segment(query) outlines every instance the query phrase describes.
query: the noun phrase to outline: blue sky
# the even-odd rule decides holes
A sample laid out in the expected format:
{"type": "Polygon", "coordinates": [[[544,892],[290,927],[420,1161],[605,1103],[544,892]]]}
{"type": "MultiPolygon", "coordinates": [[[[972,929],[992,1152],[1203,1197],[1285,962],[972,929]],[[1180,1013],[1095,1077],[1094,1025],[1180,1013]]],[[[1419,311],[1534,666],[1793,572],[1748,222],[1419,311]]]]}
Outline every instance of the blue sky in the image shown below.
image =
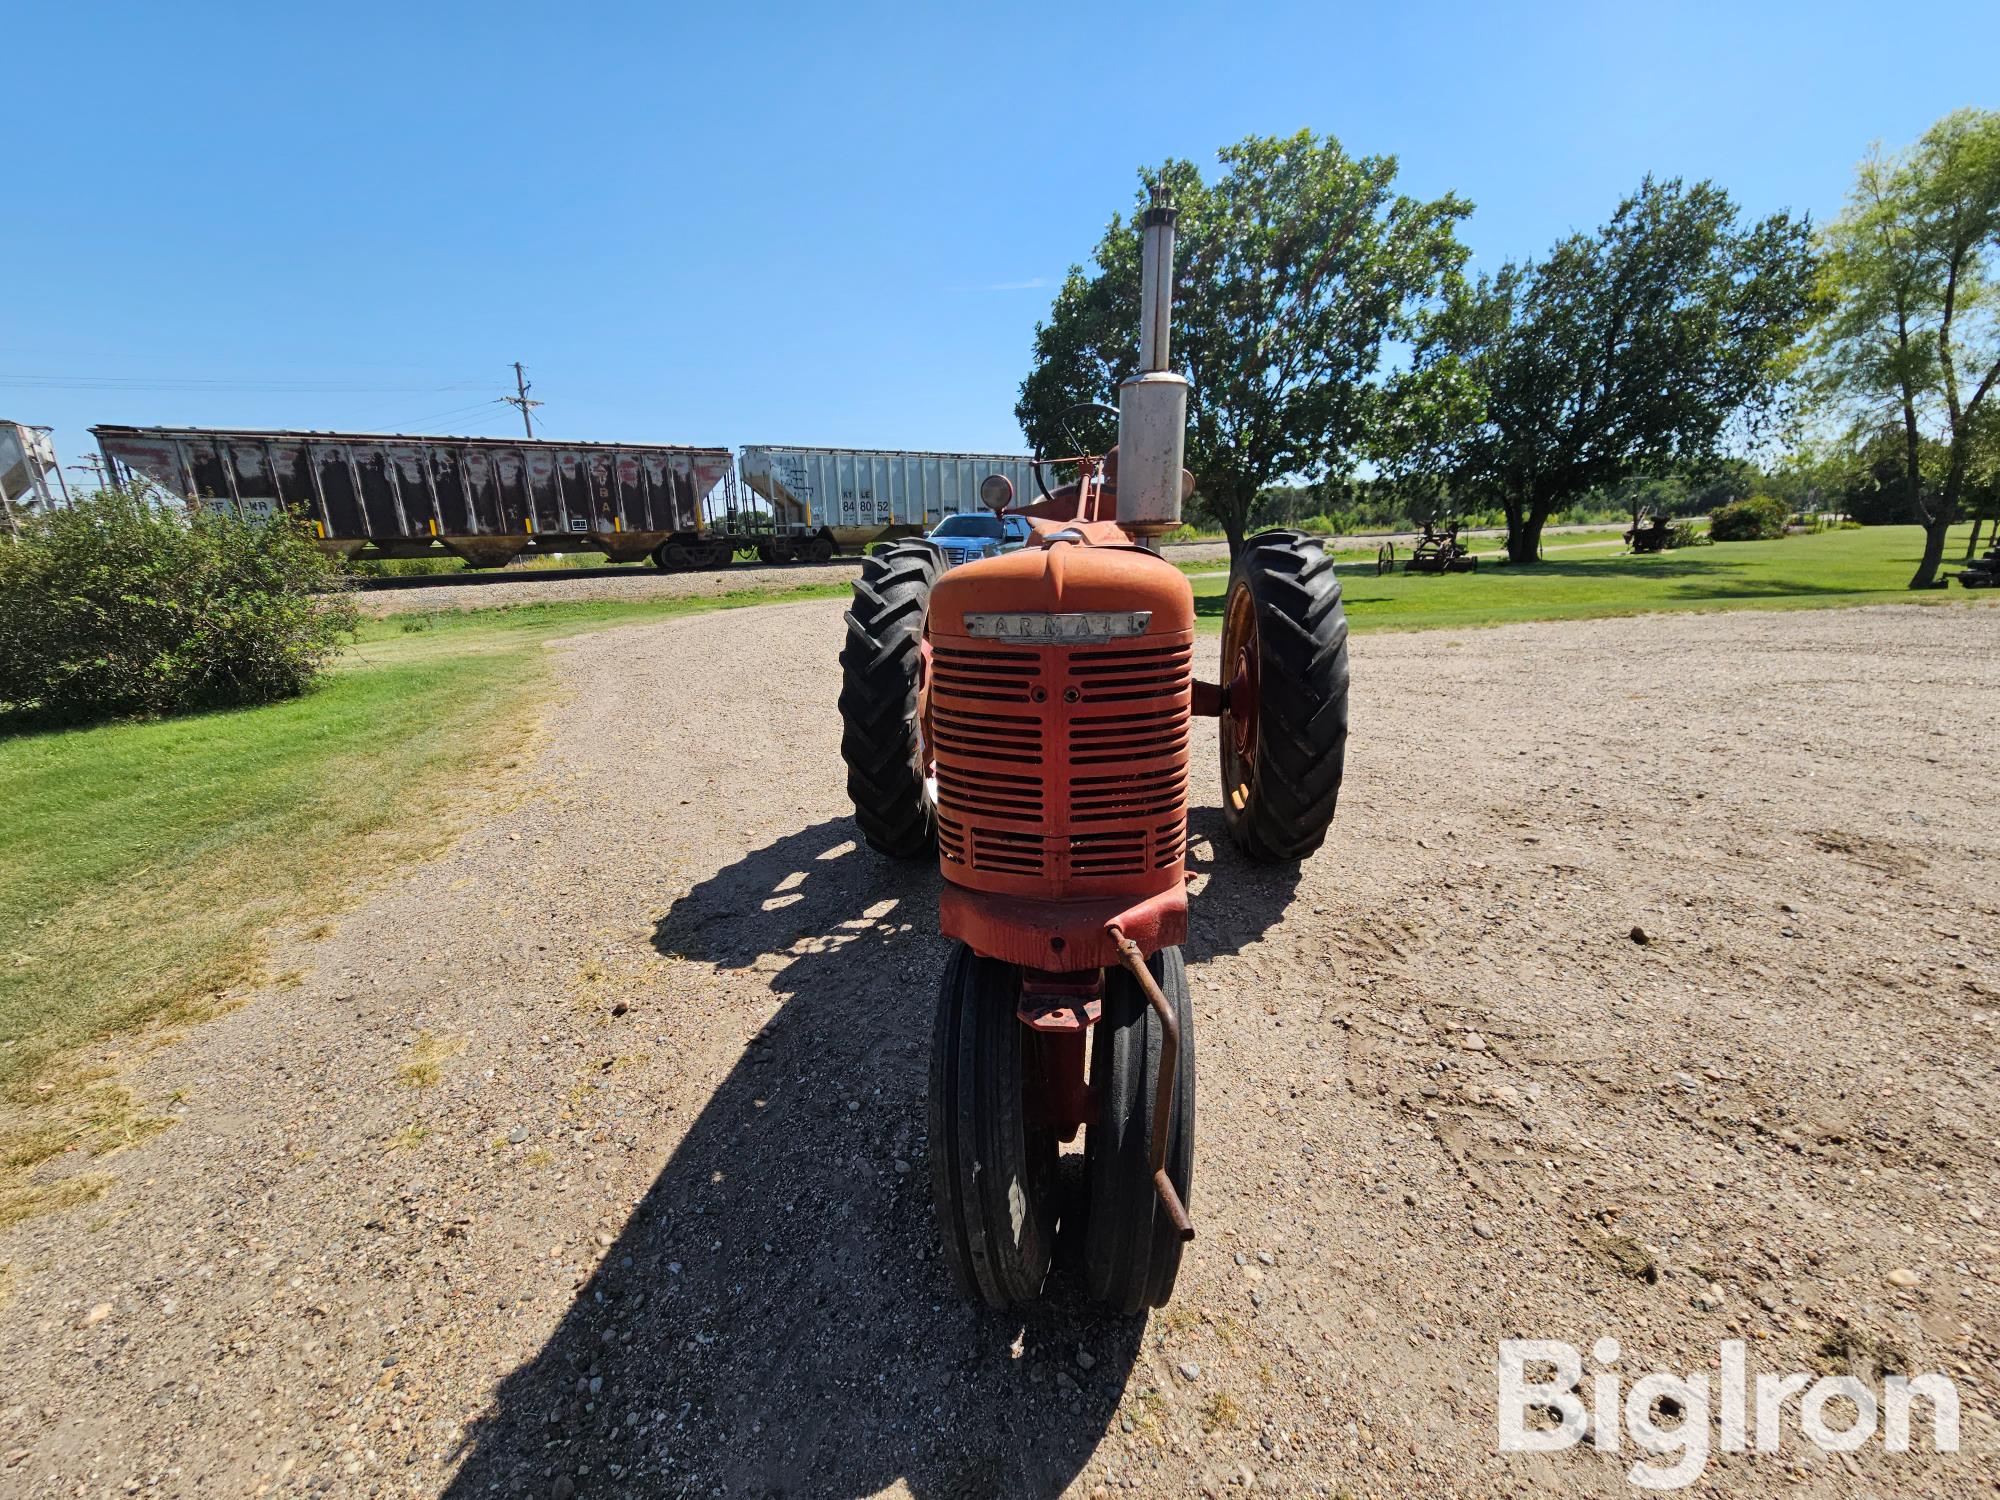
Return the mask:
{"type": "Polygon", "coordinates": [[[575,439],[1012,449],[1021,443],[1011,407],[1052,288],[1131,197],[1137,168],[1175,154],[1210,165],[1217,147],[1249,134],[1332,131],[1353,151],[1396,153],[1407,192],[1461,191],[1479,206],[1465,233],[1483,267],[1599,222],[1644,173],[1715,177],[1749,210],[1837,211],[1854,162],[1873,138],[1903,144],[1951,107],[2000,105],[2000,6],[1839,4],[1046,6],[468,5],[43,4],[10,14],[8,86],[0,111],[10,187],[0,254],[0,418],[54,425],[72,457],[94,421],[511,434],[510,360],[528,363],[545,435],[575,439]]]}

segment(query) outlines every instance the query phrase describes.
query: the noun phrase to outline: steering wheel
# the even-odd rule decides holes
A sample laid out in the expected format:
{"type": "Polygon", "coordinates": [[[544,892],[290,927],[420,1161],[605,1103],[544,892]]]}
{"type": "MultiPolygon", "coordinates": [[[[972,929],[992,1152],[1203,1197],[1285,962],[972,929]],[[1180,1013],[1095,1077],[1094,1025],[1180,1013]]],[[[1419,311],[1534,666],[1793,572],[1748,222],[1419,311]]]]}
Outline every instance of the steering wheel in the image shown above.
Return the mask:
{"type": "MultiPolygon", "coordinates": [[[[1086,450],[1068,423],[1073,414],[1086,411],[1105,413],[1117,417],[1119,409],[1102,402],[1084,401],[1071,404],[1055,414],[1054,421],[1062,435],[1069,443],[1072,455],[1079,456],[1086,450]]],[[[1037,442],[1031,460],[1031,467],[1042,500],[1053,501],[1041,469],[1045,460],[1042,446],[1037,442]]]]}

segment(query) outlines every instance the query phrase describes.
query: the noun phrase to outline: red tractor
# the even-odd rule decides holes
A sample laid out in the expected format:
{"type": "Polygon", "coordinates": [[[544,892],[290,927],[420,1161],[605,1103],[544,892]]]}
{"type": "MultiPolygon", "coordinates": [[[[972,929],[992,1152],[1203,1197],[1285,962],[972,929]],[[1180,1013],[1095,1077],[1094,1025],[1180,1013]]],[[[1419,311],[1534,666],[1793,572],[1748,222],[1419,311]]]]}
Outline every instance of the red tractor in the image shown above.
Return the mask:
{"type": "Polygon", "coordinates": [[[958,944],[942,979],[930,1063],[929,1158],[945,1254],[964,1292],[998,1308],[1035,1299],[1051,1266],[1059,1218],[1071,1217],[1091,1295],[1130,1314],[1169,1299],[1188,1238],[1194,1123],[1193,1018],[1184,959],[1191,717],[1219,717],[1225,826],[1251,859],[1296,862],[1320,846],[1335,810],[1347,730],[1347,630],[1333,565],[1319,541],[1288,530],[1252,536],[1234,565],[1224,614],[1219,682],[1196,681],[1196,607],[1189,579],[1158,552],[1193,484],[1183,467],[1187,383],[1168,369],[1174,207],[1157,191],[1144,219],[1140,372],[1120,386],[1118,445],[1110,454],[1069,459],[1079,477],[1017,510],[1009,480],[989,476],[980,498],[997,512],[1029,517],[1033,537],[1025,549],[944,571],[934,549],[915,540],[870,557],[854,591],[842,661],[843,754],[858,827],[872,848],[896,858],[938,857],[943,878],[939,925],[958,944]],[[1066,1208],[1057,1189],[1059,1152],[1083,1132],[1085,1203],[1066,1208]]]}

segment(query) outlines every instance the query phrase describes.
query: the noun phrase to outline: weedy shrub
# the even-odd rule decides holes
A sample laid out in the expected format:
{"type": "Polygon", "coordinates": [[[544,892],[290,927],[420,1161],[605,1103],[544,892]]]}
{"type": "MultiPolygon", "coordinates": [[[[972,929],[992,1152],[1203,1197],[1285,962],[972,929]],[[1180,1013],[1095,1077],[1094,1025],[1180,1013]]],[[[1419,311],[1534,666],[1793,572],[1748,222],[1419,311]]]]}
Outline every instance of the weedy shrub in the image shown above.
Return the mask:
{"type": "Polygon", "coordinates": [[[447,554],[422,557],[387,559],[366,559],[353,561],[347,566],[356,576],[371,577],[440,576],[464,571],[464,563],[458,558],[447,554]]]}
{"type": "Polygon", "coordinates": [[[1722,506],[1712,513],[1709,531],[1713,541],[1749,541],[1779,538],[1785,535],[1791,512],[1783,502],[1768,496],[1754,496],[1722,506]]]}
{"type": "Polygon", "coordinates": [[[1708,533],[1692,522],[1682,521],[1671,526],[1669,537],[1669,547],[1673,549],[1710,545],[1713,539],[1708,533]]]}
{"type": "Polygon", "coordinates": [[[303,526],[290,518],[251,522],[218,512],[160,505],[128,492],[113,489],[35,518],[14,541],[0,539],[0,709],[37,720],[71,723],[256,704],[298,695],[321,673],[354,628],[356,617],[339,563],[320,552],[303,526]]]}

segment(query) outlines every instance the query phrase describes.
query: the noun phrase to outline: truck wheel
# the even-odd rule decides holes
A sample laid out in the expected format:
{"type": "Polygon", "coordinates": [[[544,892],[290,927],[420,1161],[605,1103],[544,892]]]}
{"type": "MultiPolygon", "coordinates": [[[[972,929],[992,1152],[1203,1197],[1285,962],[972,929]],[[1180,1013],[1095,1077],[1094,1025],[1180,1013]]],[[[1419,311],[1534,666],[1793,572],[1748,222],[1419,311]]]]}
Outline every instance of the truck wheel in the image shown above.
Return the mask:
{"type": "Polygon", "coordinates": [[[981,957],[960,943],[945,967],[935,1019],[929,1081],[928,1142],[934,1198],[946,1260],[962,1293],[999,1309],[1037,1297],[1049,1268],[1055,1237],[1058,1144],[1053,1130],[1029,1124],[1026,1107],[1027,1028],[1018,1020],[1019,970],[1001,961],[981,957]]]}
{"type": "Polygon", "coordinates": [[[1320,847],[1335,811],[1347,740],[1349,671],[1346,623],[1333,561],[1319,539],[1295,532],[1273,530],[1248,539],[1233,569],[1224,624],[1221,675],[1232,686],[1230,705],[1220,724],[1225,823],[1243,853],[1260,862],[1296,861],[1320,847]]]}
{"type": "Polygon", "coordinates": [[[689,571],[697,566],[699,560],[694,549],[679,539],[670,539],[659,546],[651,556],[655,566],[664,571],[689,571]]]}
{"type": "Polygon", "coordinates": [[[821,534],[813,536],[805,547],[805,554],[808,560],[814,563],[825,563],[833,558],[836,550],[834,540],[828,535],[821,534]]]}
{"type": "MultiPolygon", "coordinates": [[[[1184,1246],[1153,1185],[1150,1151],[1162,1028],[1141,988],[1123,968],[1107,969],[1102,1010],[1092,1041],[1091,1080],[1099,1117],[1086,1128],[1085,1148],[1089,1206],[1084,1248],[1086,1278],[1092,1296],[1129,1315],[1166,1303],[1172,1293],[1184,1246]]],[[[1166,1166],[1184,1206],[1191,1206],[1195,1097],[1193,1017],[1183,954],[1177,946],[1154,953],[1147,965],[1178,1018],[1180,1038],[1166,1166]]]]}
{"type": "Polygon", "coordinates": [[[935,795],[920,714],[923,662],[922,641],[930,591],[941,569],[935,549],[924,543],[907,543],[865,560],[846,618],[846,641],[839,656],[844,680],[838,703],[843,723],[842,754],[848,768],[847,785],[858,825],[869,846],[893,858],[915,858],[929,853],[935,843],[935,795]]]}

